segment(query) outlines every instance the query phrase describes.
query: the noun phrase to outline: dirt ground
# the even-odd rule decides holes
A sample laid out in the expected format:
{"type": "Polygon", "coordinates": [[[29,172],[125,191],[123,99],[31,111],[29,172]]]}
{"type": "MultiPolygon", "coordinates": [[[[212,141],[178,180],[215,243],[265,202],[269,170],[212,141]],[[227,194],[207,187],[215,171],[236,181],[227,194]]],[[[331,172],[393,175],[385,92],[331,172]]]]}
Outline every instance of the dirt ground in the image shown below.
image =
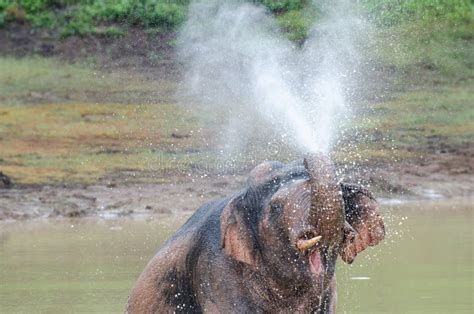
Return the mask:
{"type": "MultiPolygon", "coordinates": [[[[14,187],[0,189],[0,219],[4,221],[61,217],[73,218],[80,217],[94,217],[107,219],[121,217],[148,217],[157,214],[174,214],[185,211],[193,211],[207,201],[231,195],[245,186],[246,174],[228,175],[197,175],[168,177],[168,183],[145,183],[129,184],[105,183],[81,186],[58,186],[14,187]]],[[[462,151],[441,153],[421,159],[417,162],[403,163],[368,168],[342,175],[347,178],[351,176],[352,180],[345,179],[345,181],[359,182],[373,190],[382,204],[403,201],[430,199],[431,200],[456,197],[472,198],[474,192],[473,159],[473,148],[465,147],[462,151]]]]}
{"type": "Polygon", "coordinates": [[[70,217],[81,217],[92,216],[104,218],[113,218],[127,216],[149,216],[155,214],[171,214],[183,211],[193,211],[206,201],[230,195],[240,189],[244,184],[247,177],[238,175],[225,175],[210,177],[203,176],[189,177],[173,177],[170,183],[160,184],[136,184],[128,185],[104,184],[71,187],[61,186],[26,187],[6,189],[0,189],[0,220],[21,220],[33,218],[70,217]]]}

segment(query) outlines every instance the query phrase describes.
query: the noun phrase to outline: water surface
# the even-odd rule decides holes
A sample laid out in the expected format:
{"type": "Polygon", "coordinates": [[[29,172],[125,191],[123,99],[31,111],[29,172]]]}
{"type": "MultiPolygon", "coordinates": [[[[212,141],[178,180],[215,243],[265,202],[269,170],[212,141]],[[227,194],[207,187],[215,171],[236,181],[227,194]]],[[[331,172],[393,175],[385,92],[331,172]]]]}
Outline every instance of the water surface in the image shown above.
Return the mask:
{"type": "MultiPolygon", "coordinates": [[[[0,313],[29,312],[63,313],[68,312],[122,312],[130,289],[142,269],[166,238],[185,221],[187,215],[173,217],[161,216],[151,220],[65,220],[18,222],[0,225],[0,313]]],[[[382,207],[388,225],[389,235],[383,244],[362,253],[350,267],[338,261],[338,313],[471,313],[473,309],[473,211],[469,200],[451,200],[382,207]]]]}

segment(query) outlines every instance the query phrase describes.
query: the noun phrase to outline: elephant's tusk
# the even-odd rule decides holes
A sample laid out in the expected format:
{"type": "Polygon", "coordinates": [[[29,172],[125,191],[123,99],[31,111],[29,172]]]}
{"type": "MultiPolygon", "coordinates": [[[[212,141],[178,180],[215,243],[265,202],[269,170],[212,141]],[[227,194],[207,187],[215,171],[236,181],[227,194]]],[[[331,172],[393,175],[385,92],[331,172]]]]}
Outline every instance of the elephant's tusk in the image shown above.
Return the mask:
{"type": "Polygon", "coordinates": [[[304,240],[305,239],[301,239],[297,241],[297,247],[299,250],[303,252],[309,250],[321,240],[322,236],[317,236],[310,239],[304,240]]]}

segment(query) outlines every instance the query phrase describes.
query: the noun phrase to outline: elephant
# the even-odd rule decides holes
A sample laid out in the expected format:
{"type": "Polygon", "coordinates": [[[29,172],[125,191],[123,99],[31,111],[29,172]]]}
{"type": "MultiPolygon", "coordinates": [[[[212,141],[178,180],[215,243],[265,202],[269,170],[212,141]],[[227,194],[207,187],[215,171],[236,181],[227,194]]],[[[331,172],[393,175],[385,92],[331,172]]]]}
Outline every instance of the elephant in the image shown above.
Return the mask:
{"type": "Polygon", "coordinates": [[[338,255],[347,263],[352,263],[356,255],[368,247],[378,244],[385,237],[385,227],[375,199],[369,191],[357,185],[339,182],[336,177],[334,165],[326,155],[312,153],[297,161],[286,164],[279,162],[265,162],[255,167],[250,173],[245,187],[234,195],[207,203],[200,207],[178,231],[169,238],[148,264],[138,279],[129,296],[126,312],[131,313],[298,313],[334,313],[336,304],[336,291],[335,268],[338,255]]]}

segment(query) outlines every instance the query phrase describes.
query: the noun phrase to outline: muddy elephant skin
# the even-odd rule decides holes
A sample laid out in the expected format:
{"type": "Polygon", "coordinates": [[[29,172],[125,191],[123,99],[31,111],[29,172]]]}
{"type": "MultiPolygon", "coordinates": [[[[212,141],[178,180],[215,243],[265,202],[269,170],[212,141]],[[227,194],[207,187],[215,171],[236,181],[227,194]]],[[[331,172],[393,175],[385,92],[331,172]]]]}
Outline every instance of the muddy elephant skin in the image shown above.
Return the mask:
{"type": "Polygon", "coordinates": [[[359,252],[380,242],[385,234],[383,221],[377,210],[377,203],[368,191],[355,185],[339,183],[336,179],[332,163],[326,157],[315,155],[290,164],[275,162],[266,162],[256,167],[250,174],[247,187],[230,197],[207,203],[197,210],[189,219],[163,246],[148,264],[130,293],[127,309],[128,313],[329,313],[335,312],[336,295],[335,266],[338,255],[347,263],[351,263],[359,252]]]}

